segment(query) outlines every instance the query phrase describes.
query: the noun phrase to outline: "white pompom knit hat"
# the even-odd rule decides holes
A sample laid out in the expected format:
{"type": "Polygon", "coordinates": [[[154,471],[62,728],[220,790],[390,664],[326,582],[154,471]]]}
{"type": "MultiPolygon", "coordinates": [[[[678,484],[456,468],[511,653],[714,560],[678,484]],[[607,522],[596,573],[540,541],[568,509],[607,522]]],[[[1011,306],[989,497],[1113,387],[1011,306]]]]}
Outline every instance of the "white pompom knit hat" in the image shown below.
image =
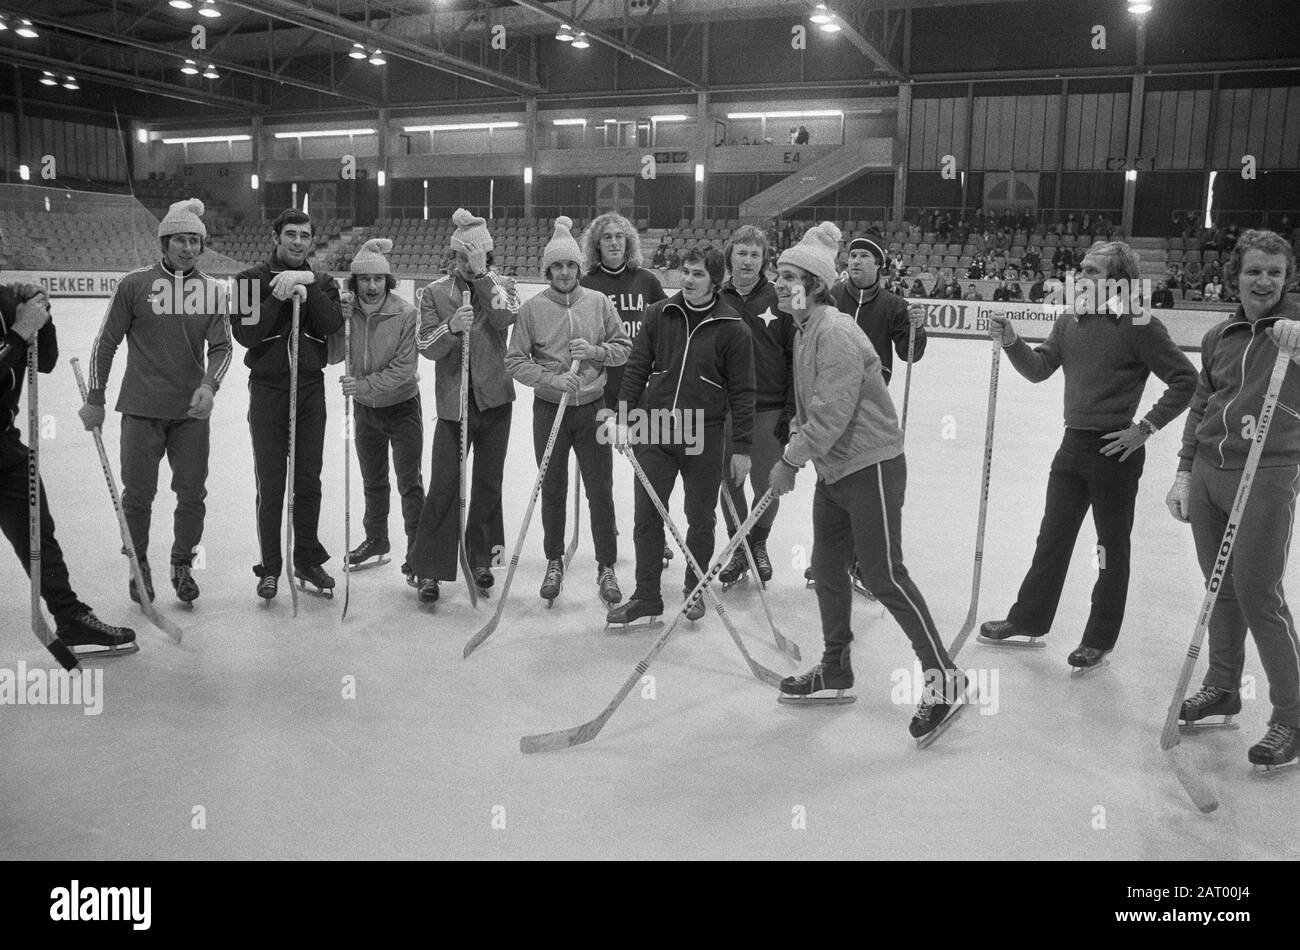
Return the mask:
{"type": "Polygon", "coordinates": [[[452,221],[457,227],[450,239],[450,246],[456,250],[466,250],[467,243],[477,243],[485,250],[492,250],[494,246],[492,238],[487,228],[487,223],[484,218],[474,216],[468,209],[460,208],[452,215],[452,221]]]}
{"type": "Polygon", "coordinates": [[[572,235],[573,220],[566,216],[560,216],[555,220],[553,236],[545,248],[542,260],[542,271],[545,275],[548,271],[552,263],[574,261],[581,267],[585,264],[584,256],[577,242],[572,235]]]}
{"type": "Polygon", "coordinates": [[[777,265],[788,264],[799,267],[821,278],[829,285],[834,284],[838,278],[836,258],[842,233],[834,223],[827,221],[809,229],[798,243],[781,254],[777,265]]]}
{"type": "Polygon", "coordinates": [[[203,238],[207,238],[207,229],[199,217],[206,211],[202,201],[196,198],[189,198],[171,204],[168,211],[158,227],[159,238],[181,233],[194,233],[203,238]]]}
{"type": "Polygon", "coordinates": [[[354,257],[350,265],[350,274],[391,274],[391,267],[386,255],[390,253],[393,247],[393,242],[386,238],[373,238],[366,241],[354,257]]]}

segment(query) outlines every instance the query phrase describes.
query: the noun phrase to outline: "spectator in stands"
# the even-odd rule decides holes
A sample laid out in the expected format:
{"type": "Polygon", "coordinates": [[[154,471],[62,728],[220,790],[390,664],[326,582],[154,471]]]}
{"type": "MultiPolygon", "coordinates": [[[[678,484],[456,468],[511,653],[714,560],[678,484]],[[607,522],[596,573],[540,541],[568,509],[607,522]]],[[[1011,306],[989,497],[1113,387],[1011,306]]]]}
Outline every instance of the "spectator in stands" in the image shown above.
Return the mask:
{"type": "Polygon", "coordinates": [[[1203,290],[1203,299],[1207,302],[1220,302],[1223,291],[1223,286],[1213,277],[1206,281],[1203,290]]]}
{"type": "Polygon", "coordinates": [[[473,447],[474,463],[466,490],[469,505],[464,534],[464,556],[474,584],[482,590],[494,585],[492,566],[505,542],[502,506],[503,479],[516,389],[505,365],[508,330],[515,323],[521,304],[513,282],[492,272],[494,242],[484,219],[461,207],[451,217],[456,229],[448,239],[456,258],[453,272],[426,285],[419,293],[420,327],[416,343],[421,356],[435,363],[436,416],[428,492],[408,559],[421,603],[438,601],[441,581],[456,580],[460,548],[458,502],[461,490],[459,449],[462,425],[468,427],[467,445],[473,447]],[[465,416],[461,415],[460,396],[462,372],[470,375],[465,416]],[[468,337],[469,365],[464,365],[461,352],[468,337]]]}
{"type": "Polygon", "coordinates": [[[661,242],[655,250],[651,263],[653,267],[662,270],[666,269],[668,265],[668,252],[671,247],[671,238],[667,233],[661,236],[661,242]]]}
{"type": "MultiPolygon", "coordinates": [[[[204,530],[210,438],[210,419],[216,394],[230,363],[232,348],[224,288],[197,268],[207,232],[201,217],[205,205],[196,198],[173,203],[158,227],[162,261],[122,277],[91,349],[89,390],[79,415],[86,429],[102,428],[105,417],[105,394],[116,350],[125,339],[129,353],[116,407],[121,414],[121,448],[122,504],[146,588],[139,592],[129,576],[128,590],[133,600],[154,597],[148,553],[152,506],[157,491],[159,463],[166,454],[172,474],[171,486],[177,497],[170,560],[170,579],[177,597],[187,605],[197,599],[200,590],[192,575],[193,561],[204,530]],[[202,302],[198,313],[190,313],[190,300],[202,302]]],[[[261,320],[266,323],[268,307],[263,303],[261,320]]]]}
{"type": "Polygon", "coordinates": [[[790,127],[789,132],[789,144],[797,144],[797,140],[798,130],[796,127],[790,127]]]}
{"type": "Polygon", "coordinates": [[[1151,304],[1153,308],[1173,308],[1175,301],[1174,294],[1169,288],[1167,281],[1158,281],[1152,296],[1151,304]]]}
{"type": "MultiPolygon", "coordinates": [[[[1105,563],[1093,587],[1090,613],[1079,644],[1066,661],[1077,669],[1095,668],[1116,644],[1124,618],[1129,578],[1130,537],[1145,454],[1143,443],[1187,408],[1197,388],[1197,371],[1172,340],[1162,322],[1148,312],[1130,313],[1125,300],[1120,313],[1112,314],[1108,305],[1080,312],[1071,307],[1056,318],[1047,341],[1033,349],[1020,339],[1007,316],[989,317],[989,336],[1006,350],[1013,367],[1030,382],[1044,382],[1060,367],[1065,375],[1065,435],[1050,468],[1046,505],[1032,562],[1006,619],[982,624],[982,642],[1012,642],[1045,636],[1052,628],[1080,526],[1090,507],[1105,563]],[[1163,395],[1140,421],[1136,416],[1149,376],[1153,373],[1167,385],[1163,395]]],[[[1084,260],[1084,288],[1096,287],[1091,299],[1105,298],[1099,282],[1120,279],[1135,284],[1140,278],[1140,258],[1127,244],[1097,242],[1089,248],[1084,260]]]]}
{"type": "Polygon", "coordinates": [[[350,354],[344,328],[327,338],[329,364],[346,363],[341,382],[343,394],[353,397],[354,437],[364,488],[363,542],[347,554],[345,569],[355,569],[390,553],[388,519],[390,503],[389,458],[391,452],[406,537],[402,573],[410,579],[409,553],[418,527],[425,496],[421,467],[423,448],[423,423],[419,386],[417,340],[419,316],[415,307],[392,292],[398,286],[387,257],[394,244],[387,238],[367,239],[349,265],[348,293],[343,305],[344,319],[351,322],[350,354]]]}
{"type": "Polygon", "coordinates": [[[1203,281],[1203,275],[1201,265],[1198,261],[1186,261],[1183,266],[1182,283],[1183,290],[1187,290],[1194,286],[1199,288],[1203,281]]]}
{"type": "Polygon", "coordinates": [[[973,301],[979,301],[985,299],[979,294],[976,283],[968,283],[963,298],[964,300],[973,301]]]}
{"type": "Polygon", "coordinates": [[[951,236],[952,240],[960,244],[965,243],[970,234],[970,225],[966,217],[964,211],[959,218],[954,228],[951,236]]]}
{"type": "Polygon", "coordinates": [[[339,289],[329,273],[312,271],[307,261],[313,245],[312,219],[302,212],[291,208],[281,213],[272,224],[272,251],[268,260],[239,274],[235,285],[260,287],[260,311],[241,308],[232,317],[233,336],[248,349],[244,360],[249,369],[249,421],[257,486],[257,525],[261,560],[253,569],[259,578],[258,595],[269,600],[274,594],[285,556],[291,558],[295,577],[328,580],[331,588],[334,582],[320,567],[330,559],[318,536],[326,414],[323,369],[327,361],[326,339],[343,325],[339,289]],[[282,553],[281,544],[289,436],[290,366],[288,350],[292,324],[292,296],[305,294],[296,349],[298,355],[296,441],[294,501],[294,551],[282,553]]]}
{"type": "Polygon", "coordinates": [[[1023,290],[1019,282],[1015,280],[1014,276],[1005,282],[1008,295],[1007,301],[1023,302],[1024,298],[1023,294],[1023,290]]]}
{"type": "Polygon", "coordinates": [[[1052,260],[1052,264],[1053,268],[1063,270],[1072,265],[1073,261],[1071,250],[1063,245],[1058,245],[1053,253],[1052,260]]]}
{"type": "Polygon", "coordinates": [[[982,258],[974,257],[967,269],[966,277],[970,280],[979,280],[984,278],[984,264],[982,258]]]}
{"type": "Polygon", "coordinates": [[[1021,266],[1027,268],[1031,271],[1037,271],[1041,264],[1041,255],[1039,251],[1036,247],[1030,247],[1023,254],[1021,260],[1021,266]]]}
{"type": "Polygon", "coordinates": [[[993,292],[992,299],[996,302],[1005,302],[1013,299],[1010,294],[1007,281],[1003,280],[999,280],[998,285],[993,292]]]}
{"type": "Polygon", "coordinates": [[[1065,225],[1065,233],[1070,236],[1075,236],[1078,232],[1078,224],[1073,213],[1070,213],[1067,218],[1065,225]]]}
{"type": "Polygon", "coordinates": [[[918,278],[912,281],[908,296],[916,298],[924,298],[927,296],[926,291],[920,279],[918,278]]]}
{"type": "Polygon", "coordinates": [[[954,277],[947,282],[943,294],[943,298],[960,300],[962,297],[962,288],[960,282],[954,277]]]}
{"type": "Polygon", "coordinates": [[[797,132],[794,145],[806,145],[810,143],[810,134],[806,127],[807,126],[800,125],[797,132]]]}
{"type": "Polygon", "coordinates": [[[1034,303],[1042,303],[1046,295],[1045,277],[1042,271],[1037,271],[1032,285],[1029,292],[1029,302],[1034,303]]]}
{"type": "MultiPolygon", "coordinates": [[[[724,252],[730,277],[721,288],[720,298],[742,317],[752,343],[755,392],[754,420],[750,450],[749,479],[755,501],[767,491],[772,466],[776,464],[789,437],[789,424],[795,413],[793,363],[795,328],[793,317],[780,309],[774,287],[762,272],[767,249],[764,233],[753,226],[741,226],[729,237],[724,252]]],[[[772,568],[766,545],[780,503],[772,501],[750,533],[751,550],[762,583],[771,580],[772,568]]],[[[725,477],[723,489],[729,491],[739,518],[744,520],[750,511],[742,483],[725,477]]],[[[738,549],[720,577],[724,583],[732,583],[749,570],[744,549],[738,549]]],[[[725,427],[724,470],[731,470],[730,460],[735,451],[729,422],[725,427]]],[[[723,514],[729,535],[734,535],[736,526],[724,505],[723,514]]]]}
{"type": "Polygon", "coordinates": [[[936,224],[936,230],[941,240],[947,241],[952,230],[953,226],[949,215],[946,211],[941,213],[936,224]]]}
{"type": "Polygon", "coordinates": [[[666,255],[666,265],[668,270],[675,270],[680,268],[681,260],[681,256],[679,250],[674,246],[668,248],[666,255]]]}
{"type": "Polygon", "coordinates": [[[746,146],[750,145],[750,141],[748,136],[743,136],[741,140],[741,145],[746,146]]]}

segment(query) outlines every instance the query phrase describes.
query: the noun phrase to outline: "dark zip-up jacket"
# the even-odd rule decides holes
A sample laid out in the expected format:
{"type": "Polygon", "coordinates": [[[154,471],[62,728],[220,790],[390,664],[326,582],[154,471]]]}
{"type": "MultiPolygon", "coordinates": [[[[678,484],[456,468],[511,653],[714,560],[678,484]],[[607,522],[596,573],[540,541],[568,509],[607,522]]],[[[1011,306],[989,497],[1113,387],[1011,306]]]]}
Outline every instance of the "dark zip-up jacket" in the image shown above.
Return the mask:
{"type": "Polygon", "coordinates": [[[740,294],[731,280],[726,283],[721,292],[723,300],[739,313],[750,331],[753,348],[755,385],[755,408],[757,412],[782,410],[790,419],[795,415],[795,404],[793,364],[795,325],[792,317],[779,309],[775,287],[761,273],[757,282],[747,297],[740,294]]]}
{"type": "MultiPolygon", "coordinates": [[[[286,269],[276,257],[238,274],[236,281],[256,281],[256,295],[260,308],[253,323],[254,313],[241,311],[231,313],[230,324],[235,339],[248,348],[244,363],[250,369],[249,382],[288,391],[290,375],[288,345],[292,324],[292,299],[281,301],[272,296],[270,278],[286,269]]],[[[327,364],[327,338],[342,327],[343,321],[338,285],[326,271],[316,271],[314,281],[307,286],[307,300],[300,308],[300,341],[298,361],[298,390],[323,383],[323,369],[327,364]]],[[[298,270],[312,269],[305,263],[298,270]]]]}
{"type": "MultiPolygon", "coordinates": [[[[832,302],[837,309],[853,317],[858,326],[868,336],[880,359],[883,378],[888,386],[892,375],[893,353],[897,352],[899,359],[905,362],[908,357],[910,325],[907,301],[881,287],[873,296],[868,297],[868,291],[856,288],[849,279],[835,285],[831,291],[832,302]]],[[[924,327],[916,329],[913,362],[919,361],[925,353],[927,337],[924,327]]]]}
{"type": "MultiPolygon", "coordinates": [[[[1243,470],[1279,348],[1266,331],[1280,319],[1300,320],[1300,308],[1284,298],[1270,313],[1251,324],[1240,306],[1232,317],[1211,328],[1202,339],[1202,365],[1184,429],[1178,467],[1180,471],[1189,471],[1197,454],[1220,470],[1243,470]]],[[[1292,365],[1288,369],[1259,463],[1262,468],[1300,465],[1300,367],[1292,365]]]]}
{"type": "Polygon", "coordinates": [[[687,311],[682,292],[647,309],[627,364],[619,395],[619,402],[644,410],[703,410],[705,427],[722,425],[729,411],[732,419],[732,442],[735,454],[749,454],[752,438],[755,397],[753,350],[750,334],[741,317],[719,296],[693,331],[688,330],[687,311]]]}
{"type": "MultiPolygon", "coordinates": [[[[0,436],[17,436],[15,423],[18,413],[25,379],[28,344],[13,328],[17,318],[17,306],[21,302],[16,291],[10,285],[0,285],[0,436]]],[[[53,373],[58,357],[58,344],[54,323],[51,318],[37,333],[38,354],[37,361],[38,372],[45,374],[53,373]]]]}

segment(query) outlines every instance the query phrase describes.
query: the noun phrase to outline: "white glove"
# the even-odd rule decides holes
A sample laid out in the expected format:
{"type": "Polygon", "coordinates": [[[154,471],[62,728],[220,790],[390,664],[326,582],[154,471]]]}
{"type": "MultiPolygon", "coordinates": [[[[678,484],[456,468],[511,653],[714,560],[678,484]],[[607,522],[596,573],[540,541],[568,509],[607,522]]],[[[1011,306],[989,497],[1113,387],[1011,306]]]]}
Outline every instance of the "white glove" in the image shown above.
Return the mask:
{"type": "MultiPolygon", "coordinates": [[[[287,300],[294,291],[295,286],[310,284],[315,278],[314,272],[307,270],[303,271],[286,271],[273,275],[271,282],[272,295],[277,299],[283,301],[287,300]]],[[[303,293],[305,297],[305,285],[303,293]]]]}
{"type": "Polygon", "coordinates": [[[1166,497],[1166,503],[1173,517],[1177,520],[1184,523],[1190,523],[1189,508],[1190,471],[1179,471],[1166,497]]]}

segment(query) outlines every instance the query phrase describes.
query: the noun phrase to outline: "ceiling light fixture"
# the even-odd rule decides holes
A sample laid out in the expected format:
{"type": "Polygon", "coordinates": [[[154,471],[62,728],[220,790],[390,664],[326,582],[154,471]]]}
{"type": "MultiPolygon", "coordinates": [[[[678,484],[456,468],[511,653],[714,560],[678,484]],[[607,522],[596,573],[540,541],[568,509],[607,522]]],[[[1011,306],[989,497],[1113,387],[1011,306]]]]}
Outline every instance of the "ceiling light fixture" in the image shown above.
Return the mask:
{"type": "Polygon", "coordinates": [[[40,83],[48,86],[52,86],[57,84],[57,80],[54,74],[49,71],[43,71],[43,74],[40,80],[40,83]]]}
{"type": "Polygon", "coordinates": [[[183,145],[192,144],[203,144],[223,142],[230,143],[250,140],[251,136],[247,134],[231,134],[227,135],[220,135],[174,138],[162,138],[163,143],[170,145],[179,144],[183,145]]]}
{"type": "Polygon", "coordinates": [[[194,60],[186,58],[185,63],[180,70],[183,74],[190,75],[196,75],[200,73],[194,60]]]}
{"type": "Polygon", "coordinates": [[[562,25],[555,35],[555,39],[564,42],[572,42],[575,38],[574,33],[568,25],[562,25]]]}
{"type": "Polygon", "coordinates": [[[213,65],[209,64],[202,73],[203,77],[211,80],[215,80],[221,78],[213,65]]]}
{"type": "Polygon", "coordinates": [[[587,38],[587,34],[580,30],[575,37],[572,43],[573,48],[584,49],[589,48],[590,44],[587,38]]]}
{"type": "Polygon", "coordinates": [[[361,60],[368,58],[368,55],[364,47],[361,43],[357,42],[352,44],[352,48],[348,54],[350,58],[361,60]]]}
{"type": "Polygon", "coordinates": [[[169,5],[174,8],[180,10],[187,10],[192,9],[193,5],[189,0],[169,0],[169,5]]]}
{"type": "Polygon", "coordinates": [[[1153,8],[1152,4],[1143,0],[1130,0],[1128,8],[1129,13],[1137,15],[1144,15],[1150,12],[1153,8]]]}
{"type": "Polygon", "coordinates": [[[810,17],[811,22],[818,24],[823,24],[831,21],[832,15],[829,13],[825,3],[816,3],[815,11],[810,17]]]}
{"type": "Polygon", "coordinates": [[[204,0],[203,4],[198,11],[199,15],[209,18],[217,18],[222,15],[215,5],[214,0],[204,0]]]}
{"type": "Polygon", "coordinates": [[[76,91],[80,88],[74,76],[68,75],[62,85],[66,89],[70,91],[76,91]]]}
{"type": "Polygon", "coordinates": [[[450,124],[407,126],[403,127],[403,131],[408,133],[417,132],[457,131],[476,130],[491,130],[521,127],[521,123],[517,121],[504,121],[502,122],[468,123],[450,124]]]}
{"type": "Polygon", "coordinates": [[[275,139],[285,139],[318,138],[363,135],[374,135],[376,130],[372,128],[354,128],[350,129],[324,130],[313,130],[289,132],[279,132],[273,134],[275,139]]]}
{"type": "Polygon", "coordinates": [[[833,21],[822,23],[819,27],[821,31],[828,33],[836,33],[841,31],[842,27],[837,23],[833,21]]]}
{"type": "Polygon", "coordinates": [[[16,29],[17,35],[30,39],[38,38],[39,34],[34,29],[30,20],[22,19],[20,27],[16,29]]]}
{"type": "Polygon", "coordinates": [[[375,49],[372,53],[369,59],[369,64],[376,66],[382,66],[386,65],[386,60],[383,56],[381,50],[375,49]]]}

